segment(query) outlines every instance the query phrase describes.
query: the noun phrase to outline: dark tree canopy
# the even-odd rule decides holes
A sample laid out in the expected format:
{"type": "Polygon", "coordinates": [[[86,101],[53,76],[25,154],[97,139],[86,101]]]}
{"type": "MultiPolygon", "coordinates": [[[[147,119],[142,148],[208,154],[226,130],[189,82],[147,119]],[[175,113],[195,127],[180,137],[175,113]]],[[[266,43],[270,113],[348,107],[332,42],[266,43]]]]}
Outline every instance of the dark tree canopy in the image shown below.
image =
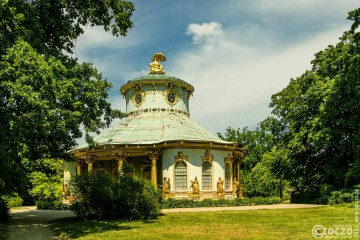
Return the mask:
{"type": "Polygon", "coordinates": [[[91,142],[88,132],[97,132],[101,129],[108,126],[113,118],[124,116],[120,111],[111,109],[111,105],[107,101],[108,91],[112,84],[105,80],[91,63],[81,63],[70,55],[74,49],[76,39],[84,32],[85,27],[98,26],[103,26],[106,31],[110,31],[115,36],[125,36],[133,24],[130,18],[135,8],[131,2],[119,0],[0,0],[0,130],[0,195],[13,191],[19,191],[28,185],[25,174],[25,166],[37,159],[58,158],[69,158],[67,152],[76,145],[75,139],[82,136],[81,127],[85,130],[86,137],[91,142]]]}
{"type": "Polygon", "coordinates": [[[291,79],[287,87],[272,96],[270,105],[273,116],[266,119],[259,124],[256,130],[250,130],[246,128],[235,130],[229,127],[223,138],[230,141],[235,141],[243,145],[248,153],[242,165],[243,181],[249,189],[244,191],[259,194],[269,189],[268,182],[278,183],[281,189],[285,186],[283,180],[290,182],[294,201],[315,201],[324,202],[333,190],[349,190],[360,187],[360,53],[360,8],[349,12],[348,18],[352,23],[350,30],[344,33],[339,42],[334,46],[330,45],[325,49],[315,54],[315,58],[312,62],[312,69],[307,71],[295,79],[291,79]]]}
{"type": "Polygon", "coordinates": [[[73,52],[74,42],[84,31],[84,27],[89,26],[103,26],[106,31],[110,30],[114,36],[125,36],[127,31],[134,25],[130,18],[134,9],[134,5],[130,2],[119,0],[1,0],[0,3],[0,38],[1,44],[0,49],[0,53],[3,54],[5,50],[13,45],[18,38],[20,38],[29,43],[38,53],[45,53],[53,55],[58,55],[64,52],[73,52]]]}
{"type": "Polygon", "coordinates": [[[280,92],[272,96],[271,105],[273,109],[273,114],[278,117],[285,131],[282,137],[282,146],[288,149],[289,156],[291,160],[291,168],[295,173],[292,178],[298,188],[310,192],[317,192],[322,184],[331,184],[336,190],[352,186],[360,183],[360,54],[360,39],[358,29],[360,21],[360,8],[350,12],[348,19],[353,21],[351,29],[343,34],[339,43],[334,46],[330,45],[326,49],[315,54],[315,58],[312,62],[313,68],[296,79],[292,79],[288,86],[280,92]]]}

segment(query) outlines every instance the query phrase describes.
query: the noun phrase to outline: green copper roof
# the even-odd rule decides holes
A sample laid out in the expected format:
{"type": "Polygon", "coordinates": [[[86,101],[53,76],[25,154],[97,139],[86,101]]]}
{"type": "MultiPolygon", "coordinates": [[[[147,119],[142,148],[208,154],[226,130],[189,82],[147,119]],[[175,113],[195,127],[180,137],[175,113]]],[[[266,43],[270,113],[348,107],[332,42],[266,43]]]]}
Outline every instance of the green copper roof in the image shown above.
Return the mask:
{"type": "MultiPolygon", "coordinates": [[[[119,125],[111,128],[94,139],[100,146],[112,144],[131,145],[156,144],[168,141],[195,141],[210,142],[228,144],[233,144],[233,143],[225,141],[214,135],[209,132],[187,116],[181,114],[168,112],[149,112],[131,116],[124,118],[119,125]]],[[[77,149],[88,148],[87,143],[77,148],[77,149]]]]}

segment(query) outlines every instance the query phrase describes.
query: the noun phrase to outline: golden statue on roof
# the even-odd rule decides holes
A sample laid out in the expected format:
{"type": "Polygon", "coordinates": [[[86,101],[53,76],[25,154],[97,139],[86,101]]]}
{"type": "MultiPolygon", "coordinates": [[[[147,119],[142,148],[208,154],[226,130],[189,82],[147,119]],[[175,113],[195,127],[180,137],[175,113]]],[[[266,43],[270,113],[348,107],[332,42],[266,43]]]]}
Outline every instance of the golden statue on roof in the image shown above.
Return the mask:
{"type": "Polygon", "coordinates": [[[166,61],[166,56],[161,53],[155,53],[150,64],[150,66],[151,70],[150,70],[149,74],[165,74],[165,72],[162,68],[162,65],[159,63],[162,61],[166,61]]]}

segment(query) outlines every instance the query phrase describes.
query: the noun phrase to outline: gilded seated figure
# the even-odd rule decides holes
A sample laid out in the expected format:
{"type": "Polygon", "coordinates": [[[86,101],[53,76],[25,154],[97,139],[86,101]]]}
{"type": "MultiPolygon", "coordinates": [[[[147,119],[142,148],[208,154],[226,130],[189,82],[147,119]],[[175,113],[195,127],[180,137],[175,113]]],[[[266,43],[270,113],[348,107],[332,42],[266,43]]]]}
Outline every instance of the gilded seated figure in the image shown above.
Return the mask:
{"type": "Polygon", "coordinates": [[[166,57],[161,53],[157,53],[153,55],[152,62],[151,61],[150,66],[151,70],[150,70],[149,74],[165,74],[165,72],[162,68],[160,61],[166,61],[166,57]]]}

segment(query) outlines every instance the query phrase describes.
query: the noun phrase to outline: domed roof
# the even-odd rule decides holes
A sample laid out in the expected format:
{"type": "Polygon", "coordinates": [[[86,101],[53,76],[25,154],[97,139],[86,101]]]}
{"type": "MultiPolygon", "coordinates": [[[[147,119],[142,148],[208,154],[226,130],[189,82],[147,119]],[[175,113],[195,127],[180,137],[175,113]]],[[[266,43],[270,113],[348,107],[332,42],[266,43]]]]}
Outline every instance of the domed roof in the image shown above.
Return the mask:
{"type": "MultiPolygon", "coordinates": [[[[166,75],[159,61],[165,61],[166,57],[161,53],[156,53],[153,58],[153,62],[150,64],[151,68],[149,75],[137,78],[129,81],[119,88],[121,93],[125,98],[128,116],[122,120],[120,124],[109,129],[93,139],[99,146],[116,145],[132,146],[165,144],[171,142],[196,143],[207,144],[212,145],[213,143],[225,147],[231,146],[236,147],[237,143],[228,142],[223,140],[209,132],[189,117],[188,105],[189,99],[194,91],[194,87],[185,81],[178,78],[166,75]]],[[[88,148],[88,144],[83,144],[72,151],[88,148]]]]}
{"type": "MultiPolygon", "coordinates": [[[[214,135],[205,129],[185,115],[179,113],[165,112],[148,112],[135,115],[124,118],[120,124],[109,129],[94,139],[100,146],[105,145],[147,145],[173,141],[209,142],[213,143],[226,144],[230,145],[235,143],[225,141],[214,135]]],[[[88,148],[87,143],[77,148],[77,149],[88,148]]]]}

